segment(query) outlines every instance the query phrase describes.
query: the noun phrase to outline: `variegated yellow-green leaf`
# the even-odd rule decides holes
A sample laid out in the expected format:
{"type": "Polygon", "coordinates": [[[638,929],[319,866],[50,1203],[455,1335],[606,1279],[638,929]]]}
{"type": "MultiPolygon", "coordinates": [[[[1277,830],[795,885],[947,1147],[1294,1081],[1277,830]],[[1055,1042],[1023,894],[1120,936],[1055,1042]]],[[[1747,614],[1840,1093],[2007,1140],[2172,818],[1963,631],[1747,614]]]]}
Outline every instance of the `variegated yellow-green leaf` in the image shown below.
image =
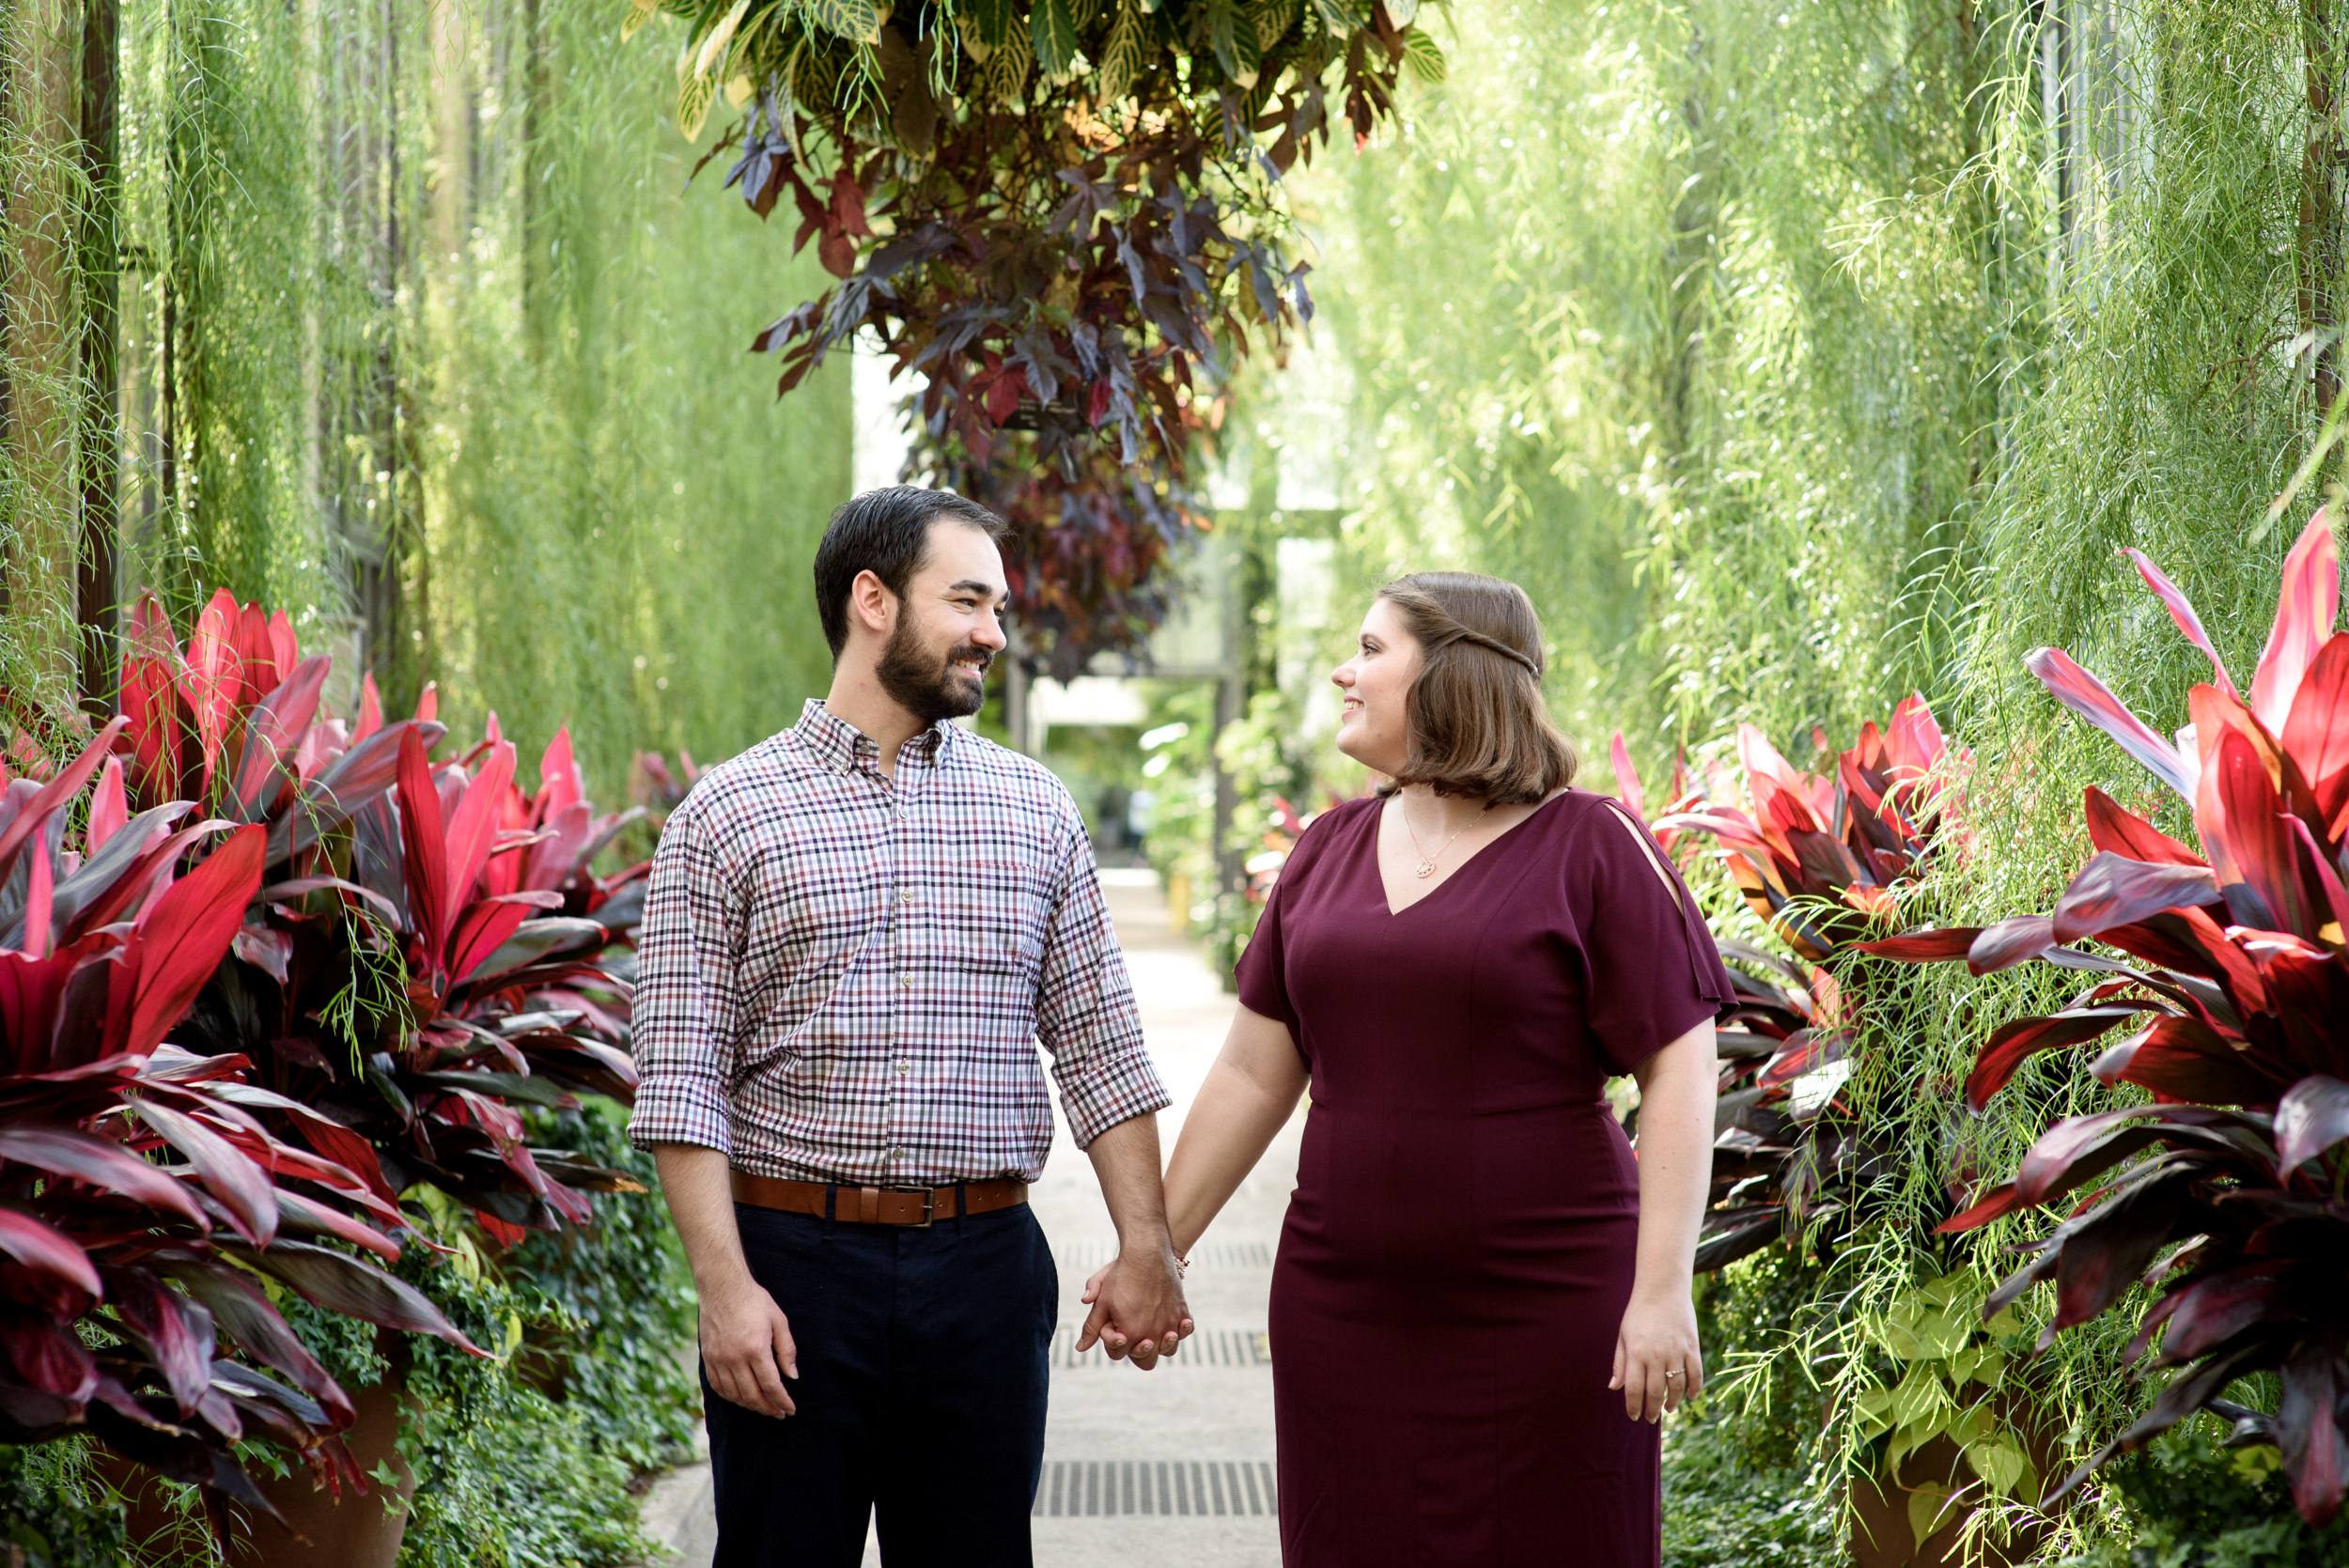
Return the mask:
{"type": "Polygon", "coordinates": [[[1248,9],[1261,52],[1270,50],[1295,24],[1303,0],[1254,0],[1248,9]]]}
{"type": "Polygon", "coordinates": [[[975,64],[984,66],[995,48],[985,40],[975,23],[966,14],[957,23],[957,32],[962,47],[975,64]]]}
{"type": "Polygon", "coordinates": [[[1075,19],[1070,0],[1036,0],[1030,16],[1031,35],[1038,66],[1050,76],[1065,76],[1073,67],[1078,49],[1075,19]]]}
{"type": "Polygon", "coordinates": [[[1404,63],[1412,75],[1421,81],[1433,84],[1442,81],[1448,73],[1448,66],[1444,56],[1433,39],[1426,31],[1414,27],[1405,35],[1404,63]]]}
{"type": "Polygon", "coordinates": [[[1016,10],[1012,0],[971,0],[971,4],[961,8],[962,23],[966,36],[974,30],[983,44],[990,50],[1004,46],[1018,30],[1016,10]]]}
{"type": "Polygon", "coordinates": [[[727,80],[723,91],[729,106],[739,108],[752,97],[755,90],[755,85],[749,74],[738,73],[727,80]]]}
{"type": "Polygon", "coordinates": [[[630,0],[630,10],[621,26],[621,38],[623,42],[632,39],[636,33],[658,13],[659,0],[630,0]]]}
{"type": "Polygon", "coordinates": [[[987,94],[992,101],[1004,101],[1017,98],[1025,85],[1034,56],[1027,33],[1016,28],[1003,44],[992,51],[981,72],[981,79],[987,94]]]}
{"type": "Polygon", "coordinates": [[[1404,28],[1412,24],[1420,8],[1419,0],[1383,0],[1388,18],[1396,28],[1404,28]]]}
{"type": "Polygon", "coordinates": [[[1330,33],[1341,37],[1350,34],[1365,23],[1349,0],[1310,0],[1323,24],[1330,33]]]}
{"type": "Polygon", "coordinates": [[[690,75],[680,87],[677,111],[678,127],[685,139],[691,142],[698,139],[714,94],[714,83],[707,76],[690,75]]]}
{"type": "Polygon", "coordinates": [[[824,31],[854,42],[869,44],[879,40],[879,16],[873,0],[800,0],[800,8],[808,19],[824,31]]]}
{"type": "Polygon", "coordinates": [[[737,0],[735,4],[703,40],[695,58],[693,72],[696,76],[707,75],[719,61],[748,9],[751,0],[737,0]]]}
{"type": "Polygon", "coordinates": [[[1120,0],[1118,11],[1105,44],[1100,68],[1098,89],[1101,102],[1114,102],[1128,96],[1142,74],[1144,59],[1144,23],[1138,0],[1120,0]]]}

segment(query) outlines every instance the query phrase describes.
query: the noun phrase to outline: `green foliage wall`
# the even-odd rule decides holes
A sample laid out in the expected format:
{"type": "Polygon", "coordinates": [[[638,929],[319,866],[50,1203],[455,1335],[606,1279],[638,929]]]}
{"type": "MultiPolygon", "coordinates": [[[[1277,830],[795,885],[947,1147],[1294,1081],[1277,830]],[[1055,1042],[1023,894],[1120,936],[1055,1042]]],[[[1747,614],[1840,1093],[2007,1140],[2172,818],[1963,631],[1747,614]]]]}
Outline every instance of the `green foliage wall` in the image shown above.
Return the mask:
{"type": "MultiPolygon", "coordinates": [[[[831,664],[810,600],[808,567],[830,509],[848,495],[850,446],[847,365],[835,361],[810,389],[778,404],[767,366],[745,352],[751,318],[819,291],[814,253],[798,260],[741,205],[684,185],[697,153],[672,129],[661,83],[645,78],[642,49],[616,48],[619,8],[577,3],[548,8],[543,62],[549,104],[536,141],[475,164],[474,203],[486,211],[426,316],[438,342],[428,494],[430,665],[466,716],[487,705],[532,745],[569,719],[595,776],[615,788],[629,746],[684,747],[713,762],[795,721],[801,698],[824,692],[831,664]],[[765,280],[754,300],[739,285],[747,276],[765,280]]],[[[521,88],[519,69],[479,89],[481,109],[521,88]]],[[[498,101],[500,119],[521,112],[510,96],[498,101]]]]}
{"type": "MultiPolygon", "coordinates": [[[[567,720],[602,795],[616,796],[638,746],[722,757],[788,722],[829,672],[803,581],[817,534],[849,484],[848,393],[845,365],[783,406],[748,348],[745,322],[816,290],[814,259],[796,265],[747,211],[684,188],[697,150],[675,132],[667,94],[617,39],[627,9],[588,0],[484,0],[484,4],[218,3],[123,8],[123,598],[154,585],[182,619],[218,585],[288,609],[309,646],[374,669],[395,705],[435,679],[460,732],[496,709],[507,733],[534,749],[567,720]]],[[[8,521],[42,562],[70,549],[71,426],[35,428],[21,411],[7,463],[8,521]]],[[[35,159],[16,181],[48,203],[9,203],[11,259],[26,247],[15,227],[57,223],[74,196],[57,132],[15,115],[7,133],[35,159]]],[[[36,651],[56,641],[52,590],[70,553],[25,577],[5,620],[36,651]]],[[[10,380],[36,394],[56,378],[23,331],[8,346],[10,380]]],[[[70,368],[70,257],[63,257],[57,311],[70,368]]],[[[9,688],[54,706],[60,682],[16,675],[9,688]]]]}

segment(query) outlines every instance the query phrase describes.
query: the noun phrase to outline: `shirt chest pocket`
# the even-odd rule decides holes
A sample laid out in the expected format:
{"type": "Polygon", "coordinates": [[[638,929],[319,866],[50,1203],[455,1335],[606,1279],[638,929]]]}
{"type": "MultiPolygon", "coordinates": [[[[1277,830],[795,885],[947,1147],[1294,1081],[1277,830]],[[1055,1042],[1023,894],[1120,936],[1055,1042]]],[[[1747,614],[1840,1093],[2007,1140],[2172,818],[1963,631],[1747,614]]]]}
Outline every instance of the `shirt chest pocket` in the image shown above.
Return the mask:
{"type": "Polygon", "coordinates": [[[917,923],[946,967],[962,971],[1034,977],[1040,965],[1045,924],[1049,913],[1049,889],[1043,874],[1033,865],[1014,859],[963,861],[941,871],[913,894],[927,918],[917,923]]]}

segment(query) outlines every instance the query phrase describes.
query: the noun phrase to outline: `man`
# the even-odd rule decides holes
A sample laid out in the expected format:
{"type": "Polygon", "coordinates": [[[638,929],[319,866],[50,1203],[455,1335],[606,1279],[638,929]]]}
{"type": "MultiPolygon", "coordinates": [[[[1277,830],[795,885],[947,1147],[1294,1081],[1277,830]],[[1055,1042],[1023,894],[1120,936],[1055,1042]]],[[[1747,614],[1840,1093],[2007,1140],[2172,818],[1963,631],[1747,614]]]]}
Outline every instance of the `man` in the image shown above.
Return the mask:
{"type": "Polygon", "coordinates": [[[888,1568],[1030,1564],[1029,1514],[1040,1470],[1057,1275],[1024,1194],[1043,1168],[1053,1127],[1035,1041],[1050,1051],[1071,1132],[1093,1161],[1120,1239],[1120,1255],[1080,1340],[1148,1367],[1190,1330],[1163,1210],[1156,1111],[1170,1102],[1146,1056],[1080,814],[1049,771],[950,722],[981,707],[985,672],[1004,644],[1001,520],[953,493],[902,486],[862,494],[836,512],[816,555],[817,606],[835,660],[831,691],[788,729],[708,773],[669,820],[655,858],[641,943],[633,1039],[643,1078],[630,1135],[652,1151],[695,1278],[722,1568],[854,1568],[873,1516],[888,1568]]]}

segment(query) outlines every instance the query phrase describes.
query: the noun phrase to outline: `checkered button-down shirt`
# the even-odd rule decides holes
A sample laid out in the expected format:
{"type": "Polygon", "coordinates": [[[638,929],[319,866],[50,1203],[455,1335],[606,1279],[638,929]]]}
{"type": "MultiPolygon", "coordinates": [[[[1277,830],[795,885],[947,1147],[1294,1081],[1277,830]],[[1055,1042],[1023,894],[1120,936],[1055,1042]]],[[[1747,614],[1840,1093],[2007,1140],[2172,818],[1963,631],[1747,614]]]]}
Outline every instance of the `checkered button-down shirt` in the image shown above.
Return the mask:
{"type": "Polygon", "coordinates": [[[1115,1124],[1170,1103],[1143,1048],[1132,993],[1102,901],[1085,828],[1066,789],[1039,765],[945,722],[906,743],[892,780],[880,773],[876,743],[812,700],[797,725],[708,772],[669,819],[655,856],[640,942],[632,1038],[642,1079],[629,1130],[636,1143],[688,1142],[725,1150],[733,1167],[760,1175],[894,1187],[1041,1173],[1053,1132],[1037,1043],[1050,1052],[1066,1118],[1081,1147],[1115,1124]]]}

